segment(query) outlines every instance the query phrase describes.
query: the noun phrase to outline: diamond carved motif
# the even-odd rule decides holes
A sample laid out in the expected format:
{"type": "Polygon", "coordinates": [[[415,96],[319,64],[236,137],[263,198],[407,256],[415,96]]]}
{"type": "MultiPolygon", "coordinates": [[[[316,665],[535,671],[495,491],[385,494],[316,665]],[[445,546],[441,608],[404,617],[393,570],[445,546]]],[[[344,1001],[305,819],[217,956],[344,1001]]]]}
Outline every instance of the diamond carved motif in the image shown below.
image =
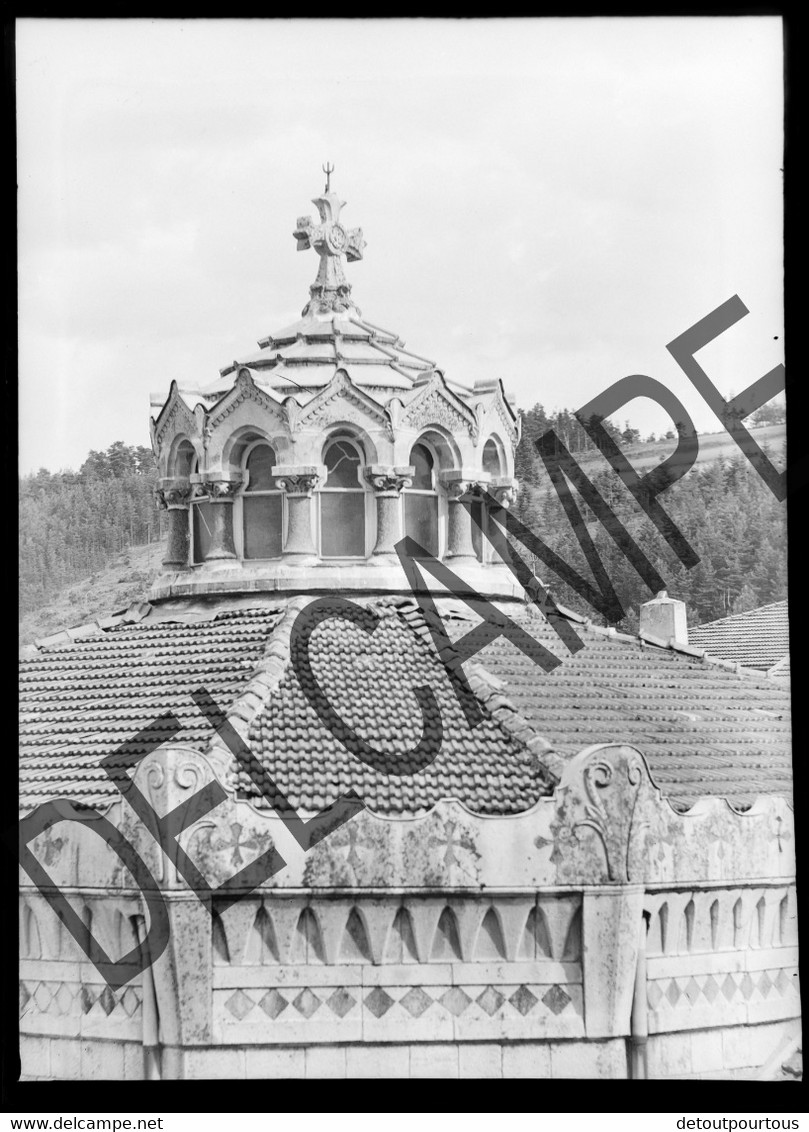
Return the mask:
{"type": "Polygon", "coordinates": [[[100,995],[98,1001],[107,1016],[109,1016],[115,1008],[116,1004],[116,1001],[113,993],[109,986],[106,986],[100,995]]]}
{"type": "Polygon", "coordinates": [[[48,1010],[52,997],[52,993],[46,984],[40,982],[33,993],[33,998],[39,1010],[44,1013],[48,1010]]]}
{"type": "Polygon", "coordinates": [[[787,993],[791,986],[795,986],[795,981],[790,979],[786,974],[784,970],[780,969],[775,980],[775,985],[781,995],[787,993]]]}
{"type": "Polygon", "coordinates": [[[81,1008],[83,1013],[89,1013],[95,1002],[95,997],[91,988],[84,984],[82,984],[80,992],[81,1008]]]}
{"type": "Polygon", "coordinates": [[[405,996],[400,1000],[400,1005],[402,1005],[412,1017],[419,1018],[429,1007],[433,1003],[433,999],[419,986],[415,986],[409,990],[405,996]]]}
{"type": "Polygon", "coordinates": [[[556,1015],[560,1014],[572,1000],[569,994],[560,985],[553,985],[542,997],[542,1002],[556,1015]]]}
{"type": "Polygon", "coordinates": [[[658,982],[653,982],[648,985],[647,992],[647,999],[649,1007],[653,1010],[656,1010],[660,1002],[663,997],[663,993],[658,982]]]}
{"type": "Polygon", "coordinates": [[[755,988],[750,974],[746,972],[740,985],[741,990],[745,1000],[749,1000],[755,988]]]}
{"type": "Polygon", "coordinates": [[[533,1009],[539,999],[525,986],[521,985],[509,998],[510,1003],[524,1016],[533,1009]]]}
{"type": "Polygon", "coordinates": [[[336,989],[326,1001],[327,1006],[340,1018],[344,1017],[356,1003],[356,999],[343,987],[336,989]]]}
{"type": "Polygon", "coordinates": [[[703,993],[709,1002],[712,1004],[720,992],[720,987],[712,975],[709,975],[706,979],[703,986],[703,993]]]}
{"type": "Polygon", "coordinates": [[[665,993],[668,1000],[672,1007],[675,1007],[681,996],[681,991],[675,979],[672,979],[665,993]]]}
{"type": "Polygon", "coordinates": [[[138,1009],[140,1005],[140,999],[132,986],[126,988],[120,1000],[121,1005],[128,1017],[132,1017],[138,1009]]]}
{"type": "Polygon", "coordinates": [[[240,989],[232,994],[225,1004],[226,1009],[235,1017],[240,1021],[252,1010],[255,1004],[253,1000],[240,989]]]}
{"type": "Polygon", "coordinates": [[[498,991],[489,985],[476,999],[481,1008],[491,1017],[499,1010],[506,998],[498,991]]]}
{"type": "Polygon", "coordinates": [[[450,988],[442,994],[438,1001],[455,1016],[460,1016],[466,1009],[472,1000],[461,988],[455,986],[450,988]]]}
{"type": "MultiPolygon", "coordinates": [[[[61,1014],[69,1014],[73,1003],[74,997],[73,993],[66,984],[61,984],[54,997],[61,1014]]],[[[128,988],[128,992],[130,991],[134,996],[135,992],[128,988]]]]}
{"type": "Polygon", "coordinates": [[[24,982],[20,982],[19,987],[19,1006],[20,1014],[22,1014],[26,1005],[32,997],[30,992],[24,982]]]}
{"type": "Polygon", "coordinates": [[[768,995],[774,984],[768,973],[764,971],[761,976],[758,983],[758,989],[762,997],[766,998],[768,995]]]}
{"type": "Polygon", "coordinates": [[[382,1017],[389,1009],[393,1004],[395,1000],[382,988],[377,986],[366,996],[365,1001],[366,1006],[376,1018],[382,1017]]]}
{"type": "Polygon", "coordinates": [[[737,985],[731,974],[728,974],[722,984],[722,992],[729,1002],[735,995],[737,990],[737,985]]]}
{"type": "Polygon", "coordinates": [[[313,1015],[319,1008],[321,1004],[321,1000],[308,988],[304,988],[296,997],[293,1001],[293,1005],[307,1019],[313,1015]]]}
{"type": "Polygon", "coordinates": [[[692,1007],[699,997],[701,992],[699,985],[692,975],[685,988],[684,993],[692,1007]]]}
{"type": "Polygon", "coordinates": [[[286,1008],[289,1004],[287,1000],[274,988],[265,993],[258,1004],[263,1011],[273,1020],[277,1018],[286,1008]]]}

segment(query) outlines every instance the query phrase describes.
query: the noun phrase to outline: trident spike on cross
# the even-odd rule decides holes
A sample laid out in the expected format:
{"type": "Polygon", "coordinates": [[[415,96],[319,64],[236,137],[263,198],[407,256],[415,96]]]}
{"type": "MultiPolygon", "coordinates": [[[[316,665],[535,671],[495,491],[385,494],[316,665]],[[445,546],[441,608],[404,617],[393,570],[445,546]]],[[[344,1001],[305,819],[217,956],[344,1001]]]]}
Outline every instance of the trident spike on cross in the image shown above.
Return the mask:
{"type": "Polygon", "coordinates": [[[329,193],[330,191],[330,176],[334,169],[334,165],[327,162],[326,164],[322,166],[322,170],[326,175],[327,179],[325,188],[324,192],[329,193]]]}

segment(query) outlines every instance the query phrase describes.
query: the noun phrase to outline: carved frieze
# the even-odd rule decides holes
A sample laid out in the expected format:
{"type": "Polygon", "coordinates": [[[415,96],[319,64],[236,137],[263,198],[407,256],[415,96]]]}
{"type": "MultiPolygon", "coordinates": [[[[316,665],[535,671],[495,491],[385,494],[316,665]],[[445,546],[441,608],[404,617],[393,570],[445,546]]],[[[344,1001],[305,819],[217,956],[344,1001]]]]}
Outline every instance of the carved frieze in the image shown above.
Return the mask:
{"type": "Polygon", "coordinates": [[[152,423],[153,444],[157,452],[166,447],[168,440],[181,433],[190,437],[198,434],[197,423],[195,416],[183,399],[179,392],[177,384],[174,380],[171,385],[169,396],[159,415],[152,423]]]}
{"type": "Polygon", "coordinates": [[[452,434],[466,431],[476,444],[480,435],[477,418],[473,410],[451,394],[446,388],[441,377],[437,375],[425,387],[421,394],[412,400],[405,408],[401,415],[401,425],[419,429],[434,425],[442,427],[452,434]]]}
{"type": "Polygon", "coordinates": [[[233,387],[212,409],[208,415],[203,435],[208,434],[208,440],[215,429],[244,402],[251,401],[261,407],[262,410],[272,416],[277,427],[285,427],[287,423],[278,403],[256,385],[249,368],[242,366],[239,370],[233,387]]]}
{"type": "Polygon", "coordinates": [[[364,425],[371,421],[378,426],[390,429],[390,420],[384,408],[353,384],[345,370],[338,370],[333,379],[304,407],[298,411],[290,421],[291,431],[297,431],[302,428],[323,428],[337,420],[348,419],[364,425]]]}

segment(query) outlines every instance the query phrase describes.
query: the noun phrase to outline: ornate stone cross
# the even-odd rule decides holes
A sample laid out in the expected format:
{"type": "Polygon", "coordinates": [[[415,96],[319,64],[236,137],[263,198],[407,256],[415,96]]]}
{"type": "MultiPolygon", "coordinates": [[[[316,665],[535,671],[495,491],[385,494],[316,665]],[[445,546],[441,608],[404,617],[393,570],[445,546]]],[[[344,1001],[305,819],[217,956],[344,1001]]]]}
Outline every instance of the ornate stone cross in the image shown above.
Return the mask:
{"type": "MultiPolygon", "coordinates": [[[[356,261],[362,258],[365,243],[361,228],[347,230],[339,223],[340,213],[345,204],[335,193],[330,192],[328,180],[326,191],[311,201],[318,207],[321,223],[313,225],[311,216],[299,217],[294,235],[298,250],[314,249],[321,259],[315,283],[310,287],[310,300],[302,314],[340,312],[354,306],[350,299],[351,287],[344,275],[342,259],[344,255],[348,261],[356,261]]],[[[333,167],[328,172],[327,177],[333,172],[333,167]]]]}

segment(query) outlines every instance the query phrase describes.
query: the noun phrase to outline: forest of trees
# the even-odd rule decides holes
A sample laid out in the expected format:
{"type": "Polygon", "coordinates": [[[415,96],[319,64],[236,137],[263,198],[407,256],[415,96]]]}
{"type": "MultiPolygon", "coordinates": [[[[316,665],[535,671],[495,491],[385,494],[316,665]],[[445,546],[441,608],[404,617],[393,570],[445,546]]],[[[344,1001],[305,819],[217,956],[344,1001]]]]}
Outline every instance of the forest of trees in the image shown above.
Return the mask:
{"type": "MultiPolygon", "coordinates": [[[[686,601],[692,625],[786,598],[786,507],[775,498],[742,454],[696,468],[661,496],[661,502],[702,560],[691,571],[684,568],[602,456],[588,462],[587,474],[666,582],[670,595],[686,601]]],[[[20,601],[23,614],[48,602],[59,590],[98,571],[128,547],[159,540],[165,534],[165,514],[157,511],[154,500],[157,474],[151,450],[115,442],[104,452],[91,451],[77,473],[40,471],[20,479],[20,601]]],[[[567,409],[547,415],[539,404],[523,415],[523,436],[517,452],[517,474],[522,486],[514,509],[517,516],[586,579],[591,575],[578,542],[532,440],[551,427],[574,455],[596,450],[592,442],[567,409]]],[[[573,492],[627,614],[619,628],[636,630],[638,606],[652,595],[601,524],[573,492]]],[[[587,603],[539,563],[535,568],[559,602],[585,615],[597,617],[587,603]]],[[[620,430],[607,422],[608,430],[625,449],[643,443],[636,429],[620,430]]]]}
{"type": "Polygon", "coordinates": [[[154,541],[162,537],[161,515],[153,501],[158,473],[149,447],[131,447],[117,441],[104,452],[91,451],[78,472],[52,473],[43,468],[20,479],[19,534],[21,613],[33,610],[50,599],[61,588],[90,575],[127,547],[154,541]]]}
{"type": "MultiPolygon", "coordinates": [[[[669,594],[687,603],[689,624],[698,624],[783,599],[787,597],[786,505],[778,502],[747,459],[741,454],[696,467],[661,496],[659,501],[702,560],[695,567],[686,570],[603,456],[588,464],[586,474],[666,582],[669,594]]],[[[597,450],[571,413],[564,412],[546,416],[540,405],[523,415],[523,435],[517,452],[521,490],[514,509],[517,517],[586,579],[593,580],[586,559],[542,461],[534,449],[533,439],[552,427],[572,454],[597,450]]],[[[653,596],[600,522],[574,490],[574,498],[627,615],[617,627],[629,632],[637,629],[639,604],[653,596]]],[[[534,570],[550,588],[557,601],[581,614],[602,620],[580,596],[539,562],[534,570]]],[[[623,448],[638,443],[639,434],[628,426],[624,433],[604,422],[623,448]]],[[[767,416],[754,424],[773,423],[767,416]]],[[[674,431],[667,434],[673,446],[674,431]]]]}

